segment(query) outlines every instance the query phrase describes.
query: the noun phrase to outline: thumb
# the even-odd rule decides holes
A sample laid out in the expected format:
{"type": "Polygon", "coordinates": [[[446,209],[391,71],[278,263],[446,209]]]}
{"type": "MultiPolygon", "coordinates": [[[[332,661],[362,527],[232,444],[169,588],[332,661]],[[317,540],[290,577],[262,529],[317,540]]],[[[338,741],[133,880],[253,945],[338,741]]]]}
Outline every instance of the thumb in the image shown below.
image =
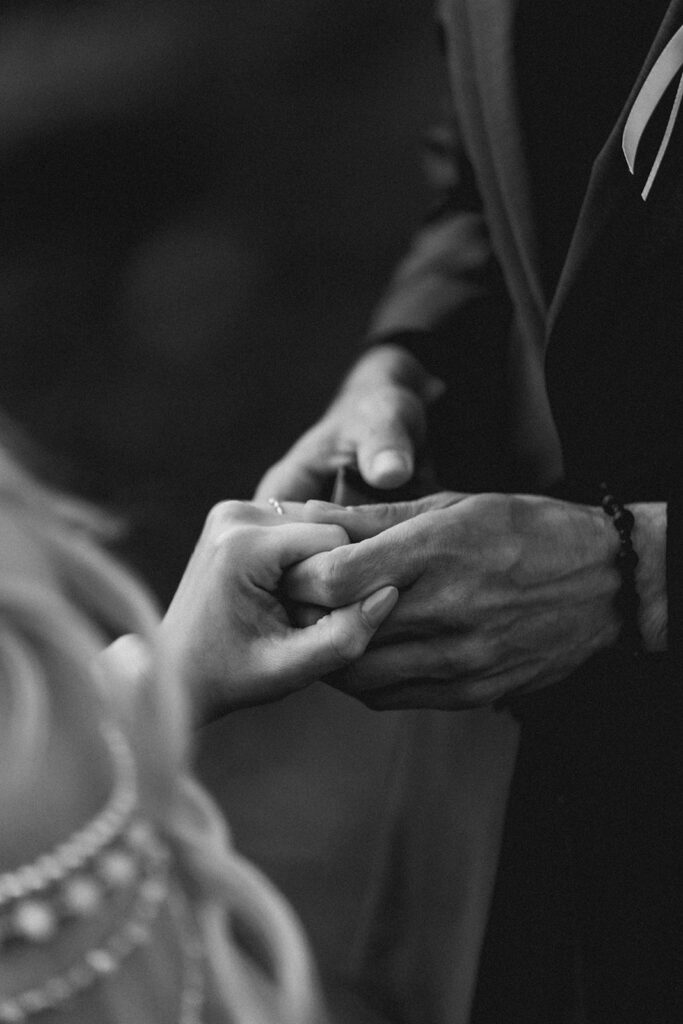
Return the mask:
{"type": "Polygon", "coordinates": [[[379,488],[392,489],[408,483],[414,474],[414,454],[412,442],[406,434],[404,437],[395,436],[378,449],[368,446],[358,447],[358,464],[361,474],[370,485],[379,488]]]}
{"type": "Polygon", "coordinates": [[[387,489],[400,487],[412,479],[415,467],[415,450],[424,440],[427,424],[425,410],[445,392],[444,382],[429,374],[417,361],[411,360],[408,370],[404,367],[401,376],[374,390],[360,406],[360,420],[356,426],[358,468],[367,483],[375,487],[387,489]]]}
{"type": "Polygon", "coordinates": [[[293,629],[288,636],[286,650],[281,649],[279,653],[281,668],[286,675],[303,683],[311,682],[347,665],[362,655],[375,632],[393,609],[398,599],[398,589],[393,586],[385,586],[361,601],[332,611],[304,629],[293,629]]]}
{"type": "Polygon", "coordinates": [[[407,483],[414,475],[416,446],[424,438],[426,427],[425,405],[421,397],[410,389],[399,386],[391,386],[380,391],[367,402],[360,422],[357,427],[357,462],[359,471],[369,485],[386,489],[398,487],[407,483]]]}

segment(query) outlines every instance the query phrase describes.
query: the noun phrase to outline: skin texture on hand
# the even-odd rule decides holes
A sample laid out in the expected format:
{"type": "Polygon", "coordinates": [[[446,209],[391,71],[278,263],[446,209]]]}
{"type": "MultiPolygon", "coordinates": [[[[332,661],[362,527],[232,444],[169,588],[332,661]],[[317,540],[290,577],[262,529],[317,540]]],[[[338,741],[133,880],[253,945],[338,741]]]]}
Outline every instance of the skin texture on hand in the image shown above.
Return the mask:
{"type": "Polygon", "coordinates": [[[276,515],[272,507],[260,508],[248,502],[230,501],[219,504],[212,510],[177,591],[160,627],[160,638],[174,660],[201,720],[247,705],[277,699],[345,665],[360,655],[398,597],[394,587],[374,587],[360,600],[335,609],[304,629],[293,626],[278,590],[285,570],[303,559],[349,542],[343,527],[333,524],[314,524],[303,520],[303,508],[293,508],[285,515],[276,515]]]}
{"type": "Polygon", "coordinates": [[[426,427],[425,413],[427,406],[444,392],[441,382],[429,375],[408,351],[392,345],[383,345],[371,350],[361,358],[346,379],[337,396],[324,416],[294,444],[282,459],[267,471],[257,488],[256,499],[265,500],[270,496],[295,501],[328,497],[335,472],[342,464],[355,463],[368,484],[382,488],[393,488],[408,482],[414,474],[416,453],[424,439],[426,427]]]}
{"type": "Polygon", "coordinates": [[[444,493],[404,504],[368,506],[347,510],[312,501],[306,506],[311,519],[338,522],[356,543],[308,558],[287,574],[287,591],[293,599],[327,608],[357,600],[382,585],[398,586],[401,597],[363,657],[332,681],[373,708],[427,707],[460,708],[489,704],[509,692],[535,689],[562,680],[590,656],[617,641],[620,625],[613,603],[621,581],[614,561],[620,542],[611,522],[601,509],[534,496],[487,494],[469,496],[444,493]]]}
{"type": "Polygon", "coordinates": [[[634,516],[632,535],[633,546],[639,557],[639,562],[636,571],[636,588],[640,598],[639,624],[645,650],[655,652],[664,652],[667,648],[668,605],[666,583],[666,560],[667,506],[665,502],[653,503],[639,503],[628,506],[634,516]]]}

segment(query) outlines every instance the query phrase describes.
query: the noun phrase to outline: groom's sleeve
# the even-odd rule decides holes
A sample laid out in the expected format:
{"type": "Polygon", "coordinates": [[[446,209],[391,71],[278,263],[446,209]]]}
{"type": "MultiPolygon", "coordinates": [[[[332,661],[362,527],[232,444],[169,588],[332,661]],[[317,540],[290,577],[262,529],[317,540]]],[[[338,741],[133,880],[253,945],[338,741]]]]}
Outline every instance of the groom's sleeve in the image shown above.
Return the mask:
{"type": "Polygon", "coordinates": [[[503,438],[500,433],[504,416],[507,339],[511,318],[511,307],[503,277],[492,247],[488,224],[473,166],[463,144],[450,92],[445,101],[447,116],[441,126],[429,134],[426,143],[426,171],[434,197],[432,208],[415,234],[407,254],[398,265],[374,313],[365,344],[396,343],[408,349],[426,369],[446,382],[447,394],[432,415],[431,431],[442,485],[475,489],[501,482],[495,464],[502,461],[503,438]]]}
{"type": "MultiPolygon", "coordinates": [[[[367,340],[373,343],[401,334],[431,334],[450,333],[475,312],[490,309],[492,300],[499,316],[511,314],[504,281],[492,248],[487,220],[474,169],[464,145],[456,114],[456,106],[450,88],[444,88],[443,122],[428,134],[425,141],[425,171],[433,197],[432,206],[413,238],[408,252],[398,265],[374,313],[367,340]]],[[[445,61],[444,32],[439,37],[445,61]]]]}
{"type": "Polygon", "coordinates": [[[369,342],[376,342],[401,333],[444,333],[458,326],[459,321],[494,298],[499,306],[509,312],[503,279],[492,250],[488,228],[471,167],[457,140],[457,127],[452,123],[433,130],[428,137],[426,163],[430,184],[436,191],[434,205],[415,234],[408,251],[395,270],[374,314],[368,336],[369,342]]]}

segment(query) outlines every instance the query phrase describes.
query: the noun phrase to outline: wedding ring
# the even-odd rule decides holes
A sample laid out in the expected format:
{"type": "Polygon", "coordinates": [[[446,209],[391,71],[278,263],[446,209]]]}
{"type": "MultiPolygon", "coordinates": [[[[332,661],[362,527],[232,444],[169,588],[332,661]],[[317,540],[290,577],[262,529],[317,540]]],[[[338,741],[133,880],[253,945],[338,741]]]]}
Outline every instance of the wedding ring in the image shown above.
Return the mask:
{"type": "Polygon", "coordinates": [[[272,506],[275,512],[280,516],[285,515],[285,511],[283,507],[279,501],[275,497],[271,497],[266,500],[268,500],[268,504],[272,506]]]}

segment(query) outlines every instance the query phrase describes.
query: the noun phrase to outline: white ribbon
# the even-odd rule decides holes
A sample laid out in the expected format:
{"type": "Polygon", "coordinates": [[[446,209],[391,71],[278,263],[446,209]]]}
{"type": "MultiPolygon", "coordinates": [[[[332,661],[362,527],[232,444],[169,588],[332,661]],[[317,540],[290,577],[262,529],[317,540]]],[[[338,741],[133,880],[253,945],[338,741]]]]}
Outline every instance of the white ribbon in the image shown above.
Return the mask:
{"type": "MultiPolygon", "coordinates": [[[[649,73],[632,107],[625,125],[622,137],[622,148],[629,170],[633,174],[637,152],[645,129],[656,107],[673,78],[683,67],[683,25],[673,36],[662,52],[649,73]]],[[[667,149],[683,97],[683,77],[679,85],[663,138],[641,195],[643,199],[647,198],[667,149]]]]}

